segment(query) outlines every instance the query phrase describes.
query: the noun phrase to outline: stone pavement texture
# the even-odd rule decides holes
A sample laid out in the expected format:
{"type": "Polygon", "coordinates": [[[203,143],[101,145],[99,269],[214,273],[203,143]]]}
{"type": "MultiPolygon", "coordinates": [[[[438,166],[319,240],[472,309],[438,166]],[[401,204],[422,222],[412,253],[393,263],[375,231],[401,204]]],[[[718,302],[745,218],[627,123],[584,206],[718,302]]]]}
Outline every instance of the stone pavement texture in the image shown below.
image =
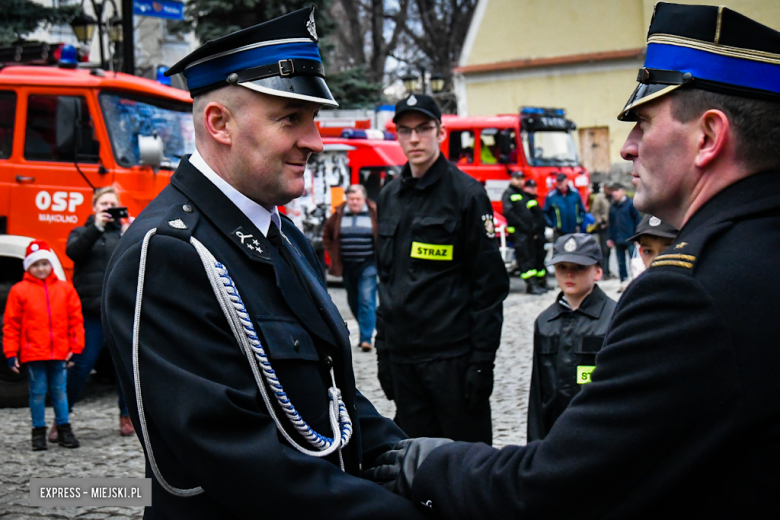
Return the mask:
{"type": "MultiPolygon", "coordinates": [[[[51,444],[48,451],[32,452],[30,448],[30,413],[28,408],[0,409],[0,520],[37,519],[72,519],[121,520],[142,518],[143,508],[117,507],[29,507],[29,478],[144,477],[144,464],[142,448],[136,437],[120,437],[116,399],[113,385],[90,382],[86,388],[84,398],[75,408],[70,420],[81,445],[80,449],[67,449],[51,444]]],[[[495,371],[495,388],[491,398],[493,413],[494,445],[499,448],[510,444],[525,444],[526,414],[531,371],[533,324],[537,315],[554,301],[557,291],[541,296],[524,295],[524,283],[513,276],[510,294],[504,304],[504,322],[501,346],[498,352],[495,371]]],[[[375,351],[365,353],[353,347],[354,367],[358,387],[384,415],[392,417],[395,411],[394,403],[386,399],[377,380],[375,351]]],[[[359,343],[357,323],[348,308],[345,291],[339,287],[330,287],[330,292],[350,328],[353,346],[359,343]]],[[[610,297],[617,299],[618,281],[610,280],[600,284],[610,297]]],[[[54,418],[52,408],[46,408],[47,424],[52,425],[54,418]]]]}

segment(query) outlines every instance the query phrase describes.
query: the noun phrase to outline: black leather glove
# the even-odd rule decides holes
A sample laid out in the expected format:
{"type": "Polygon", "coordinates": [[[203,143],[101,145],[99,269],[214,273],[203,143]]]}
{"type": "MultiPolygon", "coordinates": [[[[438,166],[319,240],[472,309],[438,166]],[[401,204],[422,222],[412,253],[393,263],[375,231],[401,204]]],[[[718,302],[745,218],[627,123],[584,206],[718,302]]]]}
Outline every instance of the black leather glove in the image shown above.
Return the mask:
{"type": "Polygon", "coordinates": [[[378,483],[387,489],[406,498],[411,498],[411,494],[414,478],[417,470],[431,451],[443,445],[454,442],[450,439],[436,438],[418,438],[403,440],[377,458],[374,466],[364,472],[363,477],[378,483]]]}
{"type": "Polygon", "coordinates": [[[378,378],[382,389],[389,400],[394,400],[393,384],[391,369],[391,364],[388,353],[377,350],[378,378]]]}
{"type": "Polygon", "coordinates": [[[494,381],[493,374],[493,362],[477,362],[471,363],[466,373],[465,384],[465,398],[468,402],[468,407],[471,412],[477,411],[489,398],[492,393],[494,381]]]}

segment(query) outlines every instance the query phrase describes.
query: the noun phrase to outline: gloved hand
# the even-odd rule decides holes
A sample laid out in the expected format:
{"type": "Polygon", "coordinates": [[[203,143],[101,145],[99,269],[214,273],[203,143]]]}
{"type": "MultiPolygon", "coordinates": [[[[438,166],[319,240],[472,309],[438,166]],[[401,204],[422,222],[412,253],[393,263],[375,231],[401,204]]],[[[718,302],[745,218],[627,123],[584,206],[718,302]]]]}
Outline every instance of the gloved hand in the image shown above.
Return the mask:
{"type": "Polygon", "coordinates": [[[492,393],[494,381],[493,374],[493,362],[472,362],[467,371],[465,381],[465,398],[468,402],[468,407],[471,412],[477,411],[489,398],[492,393]]]}
{"type": "Polygon", "coordinates": [[[20,365],[19,364],[18,359],[15,355],[14,357],[7,358],[7,362],[10,369],[16,373],[19,373],[19,369],[20,365]]]}
{"type": "Polygon", "coordinates": [[[378,350],[377,351],[378,377],[382,389],[389,400],[394,400],[393,384],[392,379],[391,366],[388,353],[378,350]]]}
{"type": "Polygon", "coordinates": [[[363,477],[378,483],[387,489],[406,498],[411,498],[411,494],[414,478],[417,470],[431,451],[443,445],[454,442],[450,439],[436,438],[418,438],[403,440],[377,458],[374,466],[365,471],[363,477]]]}

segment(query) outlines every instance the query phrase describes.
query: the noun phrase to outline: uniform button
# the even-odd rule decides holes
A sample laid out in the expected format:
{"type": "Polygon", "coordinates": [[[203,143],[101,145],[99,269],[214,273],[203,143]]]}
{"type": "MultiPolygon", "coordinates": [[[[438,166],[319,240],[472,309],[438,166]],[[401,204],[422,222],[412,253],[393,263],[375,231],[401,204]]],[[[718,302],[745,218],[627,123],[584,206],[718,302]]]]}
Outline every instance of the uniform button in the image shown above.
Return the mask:
{"type": "Polygon", "coordinates": [[[327,368],[329,368],[329,369],[333,367],[333,360],[331,356],[327,356],[326,360],[325,361],[327,368]]]}
{"type": "Polygon", "coordinates": [[[298,352],[300,349],[300,341],[296,339],[295,341],[294,339],[293,345],[296,352],[298,352]]]}
{"type": "Polygon", "coordinates": [[[193,209],[191,205],[189,204],[184,204],[182,207],[183,211],[184,211],[187,213],[192,213],[193,211],[193,209]]]}

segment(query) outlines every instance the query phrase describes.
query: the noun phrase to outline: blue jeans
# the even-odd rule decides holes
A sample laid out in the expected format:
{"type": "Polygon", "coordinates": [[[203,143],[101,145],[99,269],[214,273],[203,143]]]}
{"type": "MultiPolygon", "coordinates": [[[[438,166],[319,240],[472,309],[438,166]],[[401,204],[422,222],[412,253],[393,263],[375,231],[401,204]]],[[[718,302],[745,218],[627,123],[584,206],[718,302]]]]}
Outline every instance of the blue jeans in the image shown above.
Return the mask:
{"type": "MultiPolygon", "coordinates": [[[[79,399],[84,386],[96,363],[104,342],[104,334],[101,320],[92,318],[84,317],[85,341],[85,347],[80,356],[75,356],[75,364],[68,369],[67,388],[68,408],[72,411],[74,405],[79,399]]],[[[118,406],[120,410],[120,415],[125,416],[129,415],[117,377],[118,406]]]]}
{"type": "Polygon", "coordinates": [[[34,361],[26,363],[28,371],[29,383],[29,404],[31,412],[33,428],[45,427],[45,401],[47,390],[49,391],[56,418],[56,424],[61,425],[69,422],[68,409],[68,403],[66,393],[66,385],[67,373],[65,367],[65,361],[51,360],[49,361],[34,361]]]}
{"type": "Polygon", "coordinates": [[[375,263],[368,262],[352,266],[346,262],[343,267],[342,277],[347,294],[348,303],[353,314],[357,318],[360,332],[360,343],[372,344],[372,338],[375,327],[376,317],[377,271],[375,263]]]}
{"type": "Polygon", "coordinates": [[[619,269],[620,282],[625,281],[628,277],[626,256],[627,254],[629,263],[634,251],[634,244],[623,244],[615,243],[615,250],[617,257],[619,269]]]}

